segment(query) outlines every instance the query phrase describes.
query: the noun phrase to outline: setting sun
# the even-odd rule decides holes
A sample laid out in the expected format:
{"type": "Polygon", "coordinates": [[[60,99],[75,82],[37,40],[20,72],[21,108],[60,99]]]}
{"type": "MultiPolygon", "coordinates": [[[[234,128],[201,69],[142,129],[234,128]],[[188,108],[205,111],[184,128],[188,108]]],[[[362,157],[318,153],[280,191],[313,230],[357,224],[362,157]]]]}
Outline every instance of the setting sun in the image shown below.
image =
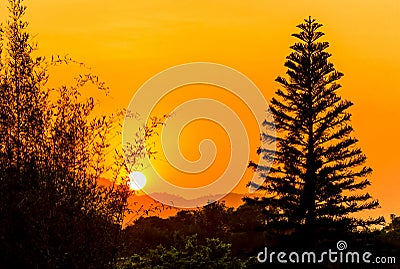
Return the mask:
{"type": "Polygon", "coordinates": [[[131,172],[129,176],[129,180],[128,184],[131,189],[137,191],[137,190],[141,190],[146,184],[146,177],[143,173],[136,171],[132,172],[131,172]]]}

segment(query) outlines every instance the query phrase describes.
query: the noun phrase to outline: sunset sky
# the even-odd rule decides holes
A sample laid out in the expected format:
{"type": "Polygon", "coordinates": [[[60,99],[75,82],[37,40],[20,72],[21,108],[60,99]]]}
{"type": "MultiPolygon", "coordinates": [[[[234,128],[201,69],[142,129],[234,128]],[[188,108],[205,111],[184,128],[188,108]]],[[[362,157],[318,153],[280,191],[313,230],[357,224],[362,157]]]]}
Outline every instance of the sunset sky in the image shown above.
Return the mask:
{"type": "MultiPolygon", "coordinates": [[[[283,65],[292,45],[296,40],[290,35],[298,30],[295,26],[311,15],[324,25],[322,31],[326,33],[325,40],[330,42],[329,52],[333,54],[331,60],[337,69],[346,75],[341,79],[342,89],[337,93],[355,104],[351,109],[354,135],[360,140],[359,144],[368,158],[368,163],[374,170],[368,192],[380,200],[382,208],[373,212],[373,216],[392,213],[400,214],[400,142],[400,88],[398,80],[400,75],[400,0],[367,1],[330,0],[326,1],[255,1],[192,1],[170,0],[144,1],[34,0],[27,0],[27,19],[30,23],[30,30],[38,44],[39,53],[46,56],[67,54],[73,58],[86,63],[107,83],[111,90],[111,98],[104,98],[99,94],[104,112],[109,113],[121,108],[126,108],[135,91],[151,77],[169,67],[190,62],[214,62],[234,68],[250,78],[262,92],[266,99],[270,100],[278,86],[273,80],[286,71],[283,65]]],[[[213,138],[219,152],[215,163],[204,174],[188,176],[182,175],[165,164],[158,164],[163,174],[175,184],[191,187],[212,182],[214,176],[223,172],[229,153],[229,141],[223,129],[210,122],[198,121],[182,133],[180,144],[183,152],[188,159],[195,160],[199,157],[198,144],[203,138],[213,138]]],[[[236,110],[250,132],[251,159],[257,158],[255,151],[258,144],[258,136],[248,110],[234,97],[215,87],[186,86],[165,97],[155,109],[155,114],[166,114],[185,100],[202,97],[217,99],[236,110]]],[[[249,169],[234,192],[247,192],[245,185],[253,175],[249,169]]],[[[72,75],[55,71],[50,82],[54,84],[63,82],[72,75]]],[[[4,22],[6,16],[5,1],[1,1],[1,15],[4,22]]]]}

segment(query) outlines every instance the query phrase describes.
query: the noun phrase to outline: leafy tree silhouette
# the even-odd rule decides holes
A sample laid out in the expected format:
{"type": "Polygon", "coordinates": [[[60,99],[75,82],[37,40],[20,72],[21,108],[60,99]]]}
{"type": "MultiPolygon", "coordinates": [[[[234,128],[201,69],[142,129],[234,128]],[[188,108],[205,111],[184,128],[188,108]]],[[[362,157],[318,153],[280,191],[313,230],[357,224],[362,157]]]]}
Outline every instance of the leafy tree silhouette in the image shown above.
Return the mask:
{"type": "Polygon", "coordinates": [[[9,0],[9,20],[1,30],[0,87],[0,262],[2,268],[109,268],[116,256],[122,222],[127,206],[127,200],[131,192],[125,184],[115,184],[117,178],[125,167],[121,155],[117,155],[115,167],[111,167],[105,164],[105,155],[110,146],[107,139],[112,131],[117,125],[120,114],[98,117],[92,116],[95,105],[93,98],[84,99],[80,94],[80,89],[90,82],[101,91],[108,91],[107,87],[92,73],[81,75],[76,81],[76,85],[47,89],[48,69],[52,66],[72,62],[72,60],[58,58],[48,61],[42,57],[34,57],[35,47],[27,30],[28,23],[22,19],[26,8],[20,0],[9,0]],[[98,178],[110,169],[114,169],[114,183],[109,187],[99,185],[98,178]]]}
{"type": "Polygon", "coordinates": [[[259,189],[267,194],[259,199],[246,198],[248,204],[261,204],[265,206],[265,212],[270,225],[275,225],[279,228],[285,227],[295,232],[300,228],[308,242],[313,242],[319,230],[333,229],[344,232],[353,230],[359,227],[365,227],[383,222],[383,218],[365,220],[352,217],[351,213],[377,208],[379,204],[377,200],[373,200],[368,193],[361,194],[357,192],[371,184],[367,178],[373,170],[365,165],[366,157],[357,145],[357,139],[351,136],[353,129],[350,123],[351,114],[347,111],[354,103],[342,99],[336,92],[341,86],[337,81],[344,75],[337,71],[329,60],[331,54],[326,51],[329,46],[329,42],[319,41],[324,34],[318,30],[323,26],[310,17],[297,26],[301,31],[292,35],[299,41],[290,47],[293,51],[288,55],[286,63],[288,79],[280,76],[275,80],[284,88],[276,91],[277,98],[272,98],[270,109],[274,116],[274,122],[267,119],[264,123],[266,129],[261,138],[267,143],[277,141],[277,152],[267,148],[260,148],[257,153],[274,162],[268,174],[268,168],[250,162],[249,166],[255,169],[265,181],[259,189]],[[276,130],[277,135],[271,135],[271,130],[276,130]]]}

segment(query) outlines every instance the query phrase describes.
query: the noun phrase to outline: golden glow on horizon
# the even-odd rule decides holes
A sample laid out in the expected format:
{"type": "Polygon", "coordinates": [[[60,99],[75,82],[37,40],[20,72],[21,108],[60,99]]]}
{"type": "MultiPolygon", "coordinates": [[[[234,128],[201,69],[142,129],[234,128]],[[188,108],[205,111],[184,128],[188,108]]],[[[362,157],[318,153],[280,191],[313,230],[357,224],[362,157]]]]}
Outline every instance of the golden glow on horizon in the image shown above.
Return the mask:
{"type": "MultiPolygon", "coordinates": [[[[206,61],[220,63],[235,68],[253,80],[262,91],[267,100],[271,98],[278,86],[274,81],[277,75],[284,75],[286,70],[283,65],[295,39],[289,36],[298,30],[294,27],[311,14],[325,26],[321,29],[326,33],[325,39],[331,43],[330,51],[333,55],[332,60],[338,70],[345,74],[339,94],[355,103],[351,109],[354,134],[360,141],[359,145],[368,157],[368,163],[374,170],[371,180],[373,185],[367,190],[381,202],[382,209],[374,211],[374,215],[394,213],[400,214],[399,201],[397,191],[400,185],[400,145],[399,141],[400,127],[396,122],[400,117],[400,92],[397,81],[400,74],[400,0],[368,1],[329,0],[325,1],[307,0],[303,1],[293,0],[277,2],[256,0],[246,1],[190,1],[176,0],[134,1],[122,0],[117,3],[108,1],[68,0],[49,1],[43,0],[28,0],[27,18],[30,23],[30,29],[39,45],[39,53],[48,56],[52,54],[66,54],[87,64],[108,83],[111,89],[111,98],[103,103],[102,109],[107,113],[126,107],[134,93],[143,83],[155,74],[174,65],[195,61],[206,61]]],[[[208,135],[214,136],[220,149],[225,155],[226,135],[220,130],[198,135],[196,128],[214,128],[213,123],[197,122],[185,129],[180,142],[185,156],[190,159],[198,158],[198,141],[208,135]]],[[[189,98],[188,94],[183,93],[168,97],[153,111],[162,115],[168,113],[174,105],[189,98]]],[[[232,98],[210,90],[196,91],[197,96],[206,95],[229,103],[240,111],[240,116],[247,119],[247,111],[232,98]]],[[[171,177],[171,182],[184,186],[193,186],[198,184],[181,175],[168,166],[161,171],[171,177]]],[[[209,173],[216,174],[221,173],[226,162],[223,158],[217,158],[209,173]]],[[[51,78],[50,83],[56,85],[71,75],[60,72],[51,78]]],[[[249,170],[235,192],[246,192],[245,186],[252,174],[249,170]]],[[[251,148],[257,149],[258,133],[252,133],[251,148]]],[[[6,1],[2,1],[0,14],[4,20],[6,1]]]]}

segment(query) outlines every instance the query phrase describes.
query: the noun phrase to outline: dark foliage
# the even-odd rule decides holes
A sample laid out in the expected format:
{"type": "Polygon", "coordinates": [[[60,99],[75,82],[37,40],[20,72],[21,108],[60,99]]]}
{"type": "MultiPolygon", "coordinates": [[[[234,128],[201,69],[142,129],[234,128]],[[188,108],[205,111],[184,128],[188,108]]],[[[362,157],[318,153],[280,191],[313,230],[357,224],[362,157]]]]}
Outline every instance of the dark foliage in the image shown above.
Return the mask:
{"type": "MultiPolygon", "coordinates": [[[[273,268],[295,268],[294,264],[281,264],[276,261],[272,264],[257,263],[256,255],[266,247],[271,251],[277,253],[281,251],[288,253],[292,251],[298,252],[309,251],[320,253],[329,249],[336,250],[336,245],[339,240],[345,240],[350,251],[357,251],[361,253],[368,251],[376,257],[392,257],[399,258],[400,248],[398,237],[398,217],[393,216],[391,223],[386,225],[383,229],[358,231],[354,231],[334,238],[330,236],[322,236],[318,245],[310,246],[305,243],[308,239],[298,233],[282,233],[282,229],[265,225],[266,220],[261,207],[243,205],[236,209],[227,207],[221,202],[191,211],[181,211],[167,219],[152,217],[140,218],[133,225],[126,227],[123,231],[122,251],[119,256],[117,268],[174,268],[196,268],[200,263],[207,268],[265,268],[269,265],[273,268]],[[225,267],[219,263],[227,257],[238,267],[225,267]],[[202,225],[206,222],[220,222],[218,232],[214,227],[202,225]],[[214,256],[209,256],[212,251],[216,252],[214,256]]],[[[324,264],[306,264],[308,268],[360,268],[361,264],[354,265],[324,262],[324,264]]],[[[396,268],[396,264],[386,264],[384,268],[396,268]]],[[[378,266],[365,268],[383,268],[378,266]]]]}
{"type": "Polygon", "coordinates": [[[154,249],[159,245],[166,247],[177,247],[176,242],[182,242],[186,237],[196,235],[199,242],[205,243],[206,238],[217,238],[224,242],[229,242],[232,246],[232,254],[240,258],[248,257],[264,245],[265,241],[265,232],[263,224],[264,220],[260,209],[254,207],[242,206],[235,210],[232,208],[226,207],[224,203],[217,202],[193,211],[184,210],[179,212],[174,216],[164,219],[157,217],[141,217],[132,225],[125,228],[122,233],[122,238],[121,257],[128,257],[134,254],[146,255],[149,249],[154,249]]]}
{"type": "Polygon", "coordinates": [[[177,247],[166,248],[159,244],[155,249],[149,249],[145,255],[133,255],[128,258],[120,259],[117,266],[118,269],[149,268],[163,268],[167,269],[184,268],[201,269],[206,268],[210,269],[237,268],[246,268],[252,263],[254,263],[254,259],[248,259],[243,261],[236,257],[232,256],[230,249],[231,245],[227,243],[223,243],[219,238],[206,238],[203,243],[197,239],[197,235],[193,235],[175,243],[177,247]]]}
{"type": "Polygon", "coordinates": [[[9,0],[9,20],[1,30],[0,97],[0,268],[109,268],[113,261],[117,252],[119,234],[129,192],[125,185],[113,185],[109,187],[99,186],[98,179],[108,168],[104,161],[105,152],[109,145],[106,140],[115,122],[113,116],[95,118],[92,113],[95,106],[93,98],[82,99],[79,89],[91,81],[100,90],[105,90],[104,85],[92,74],[82,75],[72,87],[62,86],[56,89],[46,89],[49,66],[60,64],[61,59],[56,59],[49,62],[42,57],[34,57],[35,47],[27,30],[27,23],[22,19],[25,11],[22,1],[9,0]]]}
{"type": "Polygon", "coordinates": [[[326,51],[329,46],[328,42],[318,40],[325,34],[319,31],[322,25],[310,18],[298,26],[300,32],[292,35],[299,41],[291,46],[292,52],[287,58],[285,65],[288,79],[280,76],[275,80],[284,88],[276,91],[277,98],[272,98],[270,109],[274,117],[274,121],[265,121],[266,132],[261,136],[265,143],[277,142],[276,152],[267,148],[260,148],[258,152],[266,159],[272,159],[274,163],[270,169],[251,162],[249,166],[254,168],[265,181],[259,189],[267,194],[259,199],[246,199],[248,204],[262,204],[270,226],[274,226],[283,232],[299,232],[304,241],[312,243],[317,234],[333,233],[333,237],[353,231],[358,227],[365,227],[383,222],[383,218],[364,220],[352,217],[352,213],[376,208],[380,205],[377,200],[373,200],[369,194],[360,192],[370,185],[368,177],[373,170],[365,165],[366,157],[357,145],[357,139],[352,136],[353,129],[350,124],[351,114],[347,111],[353,104],[349,101],[343,99],[336,93],[341,86],[338,82],[343,74],[337,71],[329,60],[331,54],[326,51]],[[276,130],[276,137],[268,130],[276,130]]]}

